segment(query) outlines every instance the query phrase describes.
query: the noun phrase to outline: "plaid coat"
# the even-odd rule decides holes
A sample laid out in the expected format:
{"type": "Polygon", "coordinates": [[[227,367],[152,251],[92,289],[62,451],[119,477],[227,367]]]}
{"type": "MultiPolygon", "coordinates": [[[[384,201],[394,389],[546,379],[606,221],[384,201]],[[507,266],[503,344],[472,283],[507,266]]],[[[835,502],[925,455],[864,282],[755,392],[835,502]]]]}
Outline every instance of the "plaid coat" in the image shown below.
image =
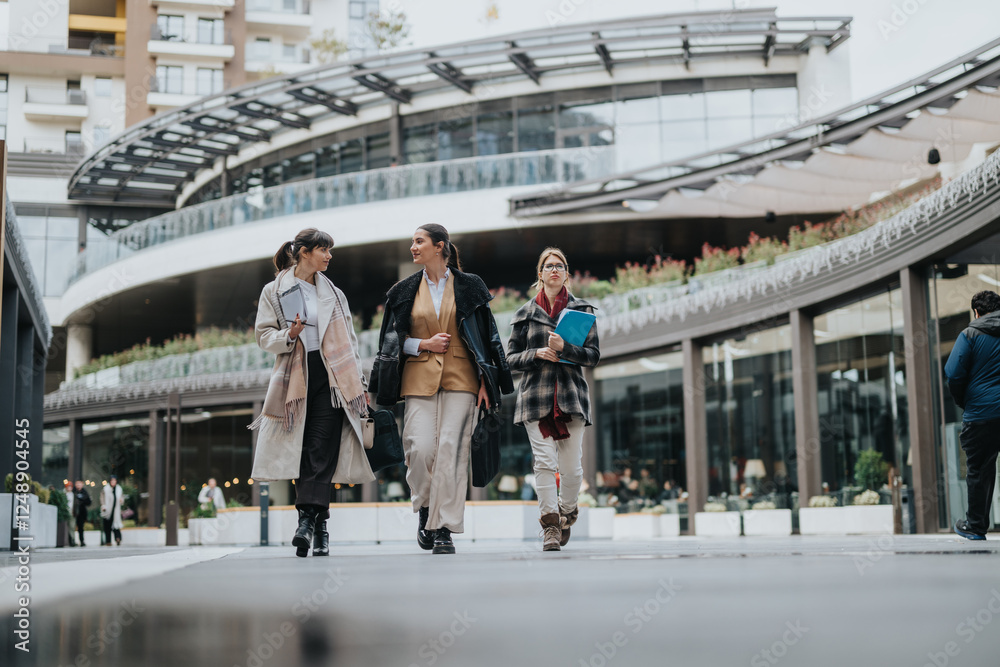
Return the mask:
{"type": "MultiPolygon", "coordinates": [[[[567,364],[536,360],[535,353],[538,348],[547,347],[549,333],[555,330],[556,322],[532,299],[517,311],[512,321],[513,331],[508,344],[507,359],[510,369],[521,373],[514,414],[515,424],[539,420],[552,412],[555,388],[558,383],[558,405],[565,414],[582,417],[587,425],[591,425],[591,412],[589,387],[583,375],[582,366],[595,367],[600,359],[597,325],[592,327],[583,346],[577,346],[566,343],[560,357],[573,363],[567,364]]],[[[566,308],[592,313],[595,307],[571,294],[566,308]]]]}

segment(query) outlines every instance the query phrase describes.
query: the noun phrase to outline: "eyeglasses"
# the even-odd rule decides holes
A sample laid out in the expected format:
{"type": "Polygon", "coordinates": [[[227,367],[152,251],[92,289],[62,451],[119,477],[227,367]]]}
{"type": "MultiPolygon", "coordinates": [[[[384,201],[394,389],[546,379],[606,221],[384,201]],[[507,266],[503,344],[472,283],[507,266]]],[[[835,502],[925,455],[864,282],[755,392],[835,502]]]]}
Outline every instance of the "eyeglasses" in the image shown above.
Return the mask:
{"type": "Polygon", "coordinates": [[[554,272],[560,272],[565,271],[567,267],[563,264],[546,264],[541,268],[545,271],[554,272]]]}

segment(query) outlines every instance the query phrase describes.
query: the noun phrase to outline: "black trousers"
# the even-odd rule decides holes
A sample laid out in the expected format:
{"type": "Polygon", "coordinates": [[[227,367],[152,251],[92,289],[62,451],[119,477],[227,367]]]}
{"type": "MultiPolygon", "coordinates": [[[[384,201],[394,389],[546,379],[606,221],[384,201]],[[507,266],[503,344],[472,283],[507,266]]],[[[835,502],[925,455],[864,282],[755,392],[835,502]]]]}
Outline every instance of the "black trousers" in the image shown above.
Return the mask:
{"type": "Polygon", "coordinates": [[[1000,419],[964,423],[960,436],[961,445],[966,454],[967,462],[968,509],[967,518],[970,530],[984,535],[990,528],[990,511],[996,479],[996,463],[1000,447],[1000,419]]]}
{"type": "Polygon", "coordinates": [[[343,409],[332,407],[330,385],[325,363],[319,350],[307,353],[308,383],[306,403],[306,413],[299,476],[295,483],[297,508],[307,505],[318,505],[326,509],[330,503],[333,486],[331,482],[338,460],[341,446],[340,437],[345,415],[343,409]]]}
{"type": "Polygon", "coordinates": [[[113,519],[102,519],[103,524],[104,542],[106,545],[111,543],[112,530],[113,531],[115,540],[120,542],[121,538],[121,533],[120,529],[112,529],[113,519]]]}
{"type": "Polygon", "coordinates": [[[86,515],[78,515],[76,518],[76,528],[78,533],[81,546],[84,544],[84,529],[87,518],[86,515]]]}

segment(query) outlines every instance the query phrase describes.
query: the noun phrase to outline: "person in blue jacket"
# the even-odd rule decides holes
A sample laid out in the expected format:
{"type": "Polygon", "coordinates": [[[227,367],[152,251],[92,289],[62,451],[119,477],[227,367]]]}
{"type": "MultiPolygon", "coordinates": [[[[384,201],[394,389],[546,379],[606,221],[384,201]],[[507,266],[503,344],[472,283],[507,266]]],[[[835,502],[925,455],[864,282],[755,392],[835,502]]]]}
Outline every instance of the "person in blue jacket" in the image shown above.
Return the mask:
{"type": "Polygon", "coordinates": [[[975,319],[960,333],[944,368],[953,399],[964,412],[960,440],[967,457],[968,519],[956,521],[954,533],[971,540],[983,540],[990,527],[989,517],[996,478],[996,462],[1000,448],[1000,295],[992,291],[981,291],[972,296],[971,305],[975,319]]]}

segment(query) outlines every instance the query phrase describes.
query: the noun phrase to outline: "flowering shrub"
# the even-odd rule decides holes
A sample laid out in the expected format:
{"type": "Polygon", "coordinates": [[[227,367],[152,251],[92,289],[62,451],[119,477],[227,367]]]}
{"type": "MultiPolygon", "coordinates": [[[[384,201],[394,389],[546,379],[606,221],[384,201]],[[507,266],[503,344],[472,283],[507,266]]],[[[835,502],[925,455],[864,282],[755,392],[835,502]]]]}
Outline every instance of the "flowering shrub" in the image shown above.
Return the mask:
{"type": "Polygon", "coordinates": [[[720,248],[714,247],[706,242],[702,247],[702,256],[694,259],[694,268],[693,275],[697,276],[716,271],[733,268],[739,265],[741,252],[740,248],[734,248],[727,250],[720,248]]]}
{"type": "Polygon", "coordinates": [[[752,504],[751,509],[756,510],[773,510],[777,509],[776,504],[772,501],[765,500],[752,504]]]}
{"type": "Polygon", "coordinates": [[[511,289],[504,287],[499,288],[490,292],[495,296],[490,303],[491,310],[495,313],[517,310],[526,300],[525,296],[517,290],[511,289]]]}
{"type": "Polygon", "coordinates": [[[787,242],[779,241],[772,237],[761,237],[754,232],[750,232],[748,244],[740,250],[743,263],[751,263],[759,261],[766,261],[768,265],[773,264],[776,256],[786,253],[790,249],[787,242]]]}
{"type": "Polygon", "coordinates": [[[126,350],[108,355],[104,355],[77,369],[77,376],[138,361],[151,360],[172,355],[190,353],[205,349],[238,346],[255,342],[254,332],[250,329],[242,330],[225,330],[213,327],[194,334],[180,334],[160,345],[153,345],[149,339],[126,350]]]}
{"type": "Polygon", "coordinates": [[[853,505],[878,505],[880,500],[878,492],[869,489],[856,496],[853,501],[853,505]]]}
{"type": "Polygon", "coordinates": [[[820,495],[810,497],[808,504],[809,508],[823,508],[836,507],[837,503],[836,499],[830,496],[820,495]]]}
{"type": "Polygon", "coordinates": [[[727,512],[727,507],[725,503],[717,502],[707,502],[704,506],[704,512],[727,512]]]}
{"type": "Polygon", "coordinates": [[[578,271],[573,274],[570,284],[570,288],[574,295],[582,299],[599,299],[609,295],[615,291],[615,286],[611,281],[598,279],[587,272],[582,274],[578,271]]]}

